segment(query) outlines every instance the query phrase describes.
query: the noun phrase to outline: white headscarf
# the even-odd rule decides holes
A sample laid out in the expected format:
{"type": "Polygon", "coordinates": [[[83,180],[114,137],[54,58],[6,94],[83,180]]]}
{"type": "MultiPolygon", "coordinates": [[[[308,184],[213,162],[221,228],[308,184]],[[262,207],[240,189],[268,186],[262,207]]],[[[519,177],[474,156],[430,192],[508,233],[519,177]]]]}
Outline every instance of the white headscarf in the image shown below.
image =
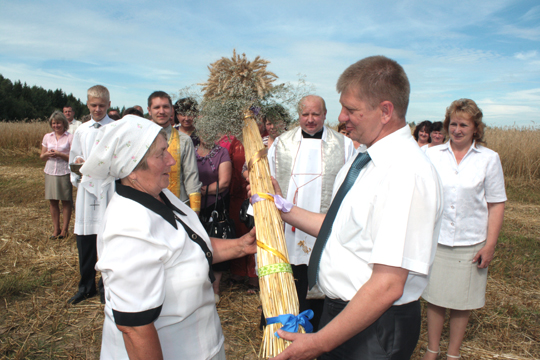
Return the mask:
{"type": "Polygon", "coordinates": [[[134,115],[126,115],[120,120],[100,128],[90,155],[80,170],[83,175],[80,185],[99,198],[103,198],[103,193],[115,179],[122,179],[131,173],[144,156],[162,128],[151,121],[134,115]]]}

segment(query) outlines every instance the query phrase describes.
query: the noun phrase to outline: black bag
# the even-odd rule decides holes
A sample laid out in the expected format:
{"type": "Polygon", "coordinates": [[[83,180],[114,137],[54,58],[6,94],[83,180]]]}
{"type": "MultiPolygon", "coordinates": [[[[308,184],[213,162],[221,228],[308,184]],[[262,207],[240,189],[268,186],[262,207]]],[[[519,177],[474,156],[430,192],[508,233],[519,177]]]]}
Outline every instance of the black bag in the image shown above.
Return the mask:
{"type": "MultiPolygon", "coordinates": [[[[214,209],[209,217],[202,214],[200,219],[208,235],[211,237],[226,239],[231,239],[236,238],[235,227],[234,223],[230,217],[228,211],[225,207],[223,199],[219,194],[219,176],[216,185],[216,201],[214,207],[214,209]],[[218,211],[218,202],[220,202],[222,211],[218,211]]],[[[206,209],[208,191],[205,196],[204,209],[206,209]]]]}
{"type": "Polygon", "coordinates": [[[241,208],[240,209],[240,213],[239,218],[242,223],[244,223],[247,228],[251,230],[255,225],[254,218],[253,216],[248,214],[247,212],[250,204],[250,200],[249,199],[245,199],[242,204],[241,208]]]}

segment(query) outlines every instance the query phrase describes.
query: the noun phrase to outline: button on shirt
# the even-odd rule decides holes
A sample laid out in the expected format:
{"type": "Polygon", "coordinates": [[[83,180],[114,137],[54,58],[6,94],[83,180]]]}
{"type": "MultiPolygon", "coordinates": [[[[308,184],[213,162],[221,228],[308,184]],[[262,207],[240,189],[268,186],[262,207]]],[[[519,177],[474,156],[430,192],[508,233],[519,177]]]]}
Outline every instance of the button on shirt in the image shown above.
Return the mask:
{"type": "MultiPolygon", "coordinates": [[[[409,270],[402,297],[393,304],[400,305],[418,300],[427,284],[427,275],[434,258],[442,212],[442,186],[435,169],[413,138],[407,125],[378,141],[367,150],[372,160],[363,168],[354,184],[344,199],[334,221],[332,231],[322,255],[319,271],[319,284],[324,293],[331,298],[349,301],[370,278],[375,264],[399,267],[409,270]]],[[[334,196],[341,185],[354,159],[352,157],[339,172],[334,183],[334,196]]]]}
{"type": "MultiPolygon", "coordinates": [[[[46,148],[48,151],[53,150],[69,155],[69,154],[73,139],[73,135],[65,131],[57,141],[56,137],[55,132],[52,132],[45,135],[43,139],[42,146],[46,148]]],[[[49,175],[60,176],[65,175],[70,173],[68,162],[58,157],[54,157],[47,160],[44,170],[45,173],[49,175]]]]}
{"type": "Polygon", "coordinates": [[[426,153],[436,168],[443,183],[444,189],[444,211],[439,240],[440,244],[448,246],[468,246],[480,243],[486,240],[488,223],[488,213],[487,204],[507,201],[505,192],[504,179],[501,162],[497,153],[483,146],[472,144],[467,153],[458,165],[449,142],[448,143],[430,148],[426,153]]]}

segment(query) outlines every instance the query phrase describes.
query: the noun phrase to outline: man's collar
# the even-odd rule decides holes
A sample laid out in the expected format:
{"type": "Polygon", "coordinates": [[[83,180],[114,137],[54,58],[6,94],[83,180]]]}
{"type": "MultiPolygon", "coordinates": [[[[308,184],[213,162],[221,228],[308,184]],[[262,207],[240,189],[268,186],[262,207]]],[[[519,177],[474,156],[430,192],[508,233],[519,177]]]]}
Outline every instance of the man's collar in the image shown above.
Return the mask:
{"type": "MultiPolygon", "coordinates": [[[[292,131],[296,131],[294,138],[294,140],[300,142],[304,137],[302,136],[303,132],[303,130],[299,127],[296,129],[290,130],[292,131]]],[[[323,127],[320,133],[321,133],[321,139],[326,142],[327,136],[327,131],[326,126],[323,126],[323,127]]]]}
{"type": "Polygon", "coordinates": [[[312,135],[308,133],[303,130],[301,132],[303,138],[312,139],[322,139],[322,137],[324,130],[324,126],[320,131],[312,135]]]}
{"type": "Polygon", "coordinates": [[[367,150],[373,162],[376,166],[383,165],[390,162],[396,158],[396,153],[399,153],[401,145],[402,147],[405,141],[413,141],[420,150],[411,134],[409,125],[407,123],[401,128],[379,140],[369,148],[367,150]]]}
{"type": "Polygon", "coordinates": [[[169,124],[167,127],[163,127],[163,128],[165,131],[167,135],[167,138],[168,142],[171,136],[173,127],[169,124]]]}

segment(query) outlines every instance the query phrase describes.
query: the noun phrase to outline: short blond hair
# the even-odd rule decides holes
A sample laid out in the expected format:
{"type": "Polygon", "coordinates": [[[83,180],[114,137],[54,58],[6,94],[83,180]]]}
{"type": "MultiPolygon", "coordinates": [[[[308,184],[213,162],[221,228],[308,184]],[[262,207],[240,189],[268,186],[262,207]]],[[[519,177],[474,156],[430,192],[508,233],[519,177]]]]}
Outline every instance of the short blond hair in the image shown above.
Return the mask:
{"type": "Polygon", "coordinates": [[[62,122],[62,123],[64,127],[64,131],[67,131],[69,127],[69,124],[67,119],[63,113],[63,112],[62,112],[58,110],[54,111],[50,117],[48,122],[52,129],[52,122],[53,120],[62,122]]]}
{"type": "Polygon", "coordinates": [[[410,91],[410,84],[407,76],[402,66],[393,60],[383,56],[372,56],[363,59],[351,65],[343,72],[339,78],[336,86],[338,93],[342,93],[348,90],[356,91],[358,96],[363,99],[373,108],[377,107],[382,101],[390,101],[393,105],[396,113],[399,118],[404,119],[408,108],[410,91]]]}
{"type": "Polygon", "coordinates": [[[87,94],[88,98],[93,97],[106,100],[106,101],[110,101],[110,96],[109,92],[107,88],[101,85],[96,85],[88,89],[87,94]]]}
{"type": "Polygon", "coordinates": [[[449,134],[449,126],[452,115],[468,115],[475,125],[476,129],[473,135],[473,140],[480,144],[486,144],[485,139],[484,141],[485,124],[483,121],[483,114],[481,110],[474,101],[470,99],[463,98],[453,101],[451,104],[446,110],[445,118],[443,123],[443,127],[446,133],[449,134]]]}

